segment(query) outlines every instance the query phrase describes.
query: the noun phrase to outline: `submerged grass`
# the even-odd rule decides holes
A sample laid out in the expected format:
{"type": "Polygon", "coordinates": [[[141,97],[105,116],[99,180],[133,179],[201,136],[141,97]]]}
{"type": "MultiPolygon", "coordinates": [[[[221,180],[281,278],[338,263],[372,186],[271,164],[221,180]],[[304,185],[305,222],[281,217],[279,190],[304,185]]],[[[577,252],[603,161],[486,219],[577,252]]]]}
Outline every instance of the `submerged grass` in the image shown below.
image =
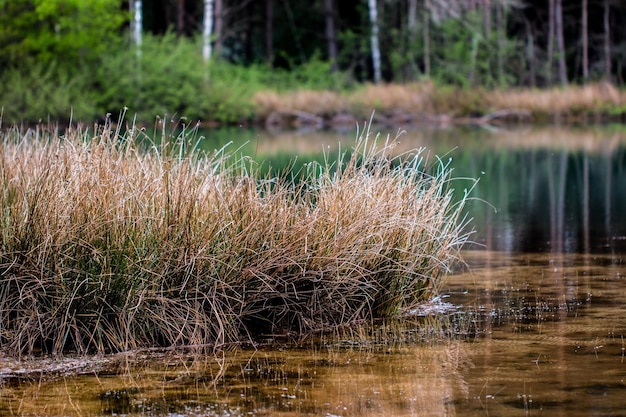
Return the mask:
{"type": "Polygon", "coordinates": [[[259,174],[247,158],[235,158],[222,151],[209,156],[188,150],[183,136],[145,149],[131,133],[123,135],[108,124],[91,134],[83,130],[69,130],[62,136],[42,128],[22,132],[16,129],[0,134],[0,345],[6,354],[116,352],[145,347],[186,346],[211,347],[253,340],[264,334],[283,333],[303,334],[348,323],[403,314],[437,290],[449,266],[458,259],[459,250],[468,237],[462,212],[465,200],[453,200],[450,167],[440,161],[428,168],[422,150],[393,157],[390,141],[379,146],[366,129],[361,133],[355,149],[323,164],[309,163],[300,182],[259,174]]]}

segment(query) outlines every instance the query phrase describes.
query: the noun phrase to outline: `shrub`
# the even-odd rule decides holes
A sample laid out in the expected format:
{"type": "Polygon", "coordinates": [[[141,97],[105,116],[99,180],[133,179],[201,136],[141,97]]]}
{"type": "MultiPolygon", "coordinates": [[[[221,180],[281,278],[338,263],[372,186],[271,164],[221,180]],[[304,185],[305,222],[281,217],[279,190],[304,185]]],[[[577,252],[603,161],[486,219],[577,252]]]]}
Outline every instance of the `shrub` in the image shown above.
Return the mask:
{"type": "Polygon", "coordinates": [[[81,70],[72,71],[55,63],[51,64],[44,64],[32,62],[19,68],[8,69],[0,74],[0,107],[4,110],[2,119],[7,123],[35,122],[48,119],[56,121],[83,120],[93,120],[97,113],[96,106],[89,91],[89,84],[81,70]]]}
{"type": "Polygon", "coordinates": [[[98,104],[102,112],[117,112],[126,106],[141,119],[151,122],[154,115],[176,114],[190,118],[198,118],[203,116],[202,99],[205,93],[206,68],[203,64],[201,56],[195,43],[186,39],[177,39],[172,33],[161,37],[146,36],[143,41],[140,54],[135,47],[120,48],[103,57],[96,73],[98,84],[98,104]]]}

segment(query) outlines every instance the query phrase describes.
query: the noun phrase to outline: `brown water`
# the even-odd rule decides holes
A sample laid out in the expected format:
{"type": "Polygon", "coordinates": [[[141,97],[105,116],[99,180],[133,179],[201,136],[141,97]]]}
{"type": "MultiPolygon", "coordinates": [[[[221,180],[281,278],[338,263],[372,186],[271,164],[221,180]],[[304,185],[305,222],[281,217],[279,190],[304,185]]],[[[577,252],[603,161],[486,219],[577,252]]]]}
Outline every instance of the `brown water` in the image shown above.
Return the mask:
{"type": "MultiPolygon", "coordinates": [[[[319,342],[307,342],[297,349],[263,349],[256,351],[234,351],[196,359],[177,353],[109,358],[104,371],[75,377],[2,379],[16,364],[0,357],[0,416],[245,416],[250,415],[307,416],[569,416],[626,416],[626,258],[625,243],[626,175],[623,139],[605,134],[565,131],[571,142],[551,131],[512,140],[501,133],[499,143],[491,136],[479,139],[484,146],[474,146],[471,137],[457,145],[472,149],[458,156],[468,175],[482,175],[478,198],[488,199],[498,211],[483,203],[471,208],[482,247],[463,253],[468,266],[452,273],[439,299],[440,306],[456,306],[435,336],[423,333],[423,328],[410,328],[401,333],[379,331],[374,343],[367,343],[356,335],[319,342]],[[437,338],[444,331],[451,337],[437,338]]],[[[431,141],[428,146],[448,147],[457,140],[452,133],[433,143],[431,134],[420,136],[431,141]]],[[[416,136],[409,141],[413,146],[422,144],[416,136]]]]}
{"type": "Polygon", "coordinates": [[[613,255],[543,254],[510,255],[489,252],[468,254],[467,258],[474,266],[473,273],[453,277],[451,303],[473,304],[480,317],[492,317],[484,322],[484,335],[468,346],[471,366],[461,375],[468,386],[469,396],[455,400],[457,414],[464,415],[484,415],[490,412],[496,415],[558,415],[581,416],[626,415],[626,365],[625,361],[626,307],[624,300],[626,257],[613,255]],[[468,294],[457,293],[464,288],[468,294]]]}

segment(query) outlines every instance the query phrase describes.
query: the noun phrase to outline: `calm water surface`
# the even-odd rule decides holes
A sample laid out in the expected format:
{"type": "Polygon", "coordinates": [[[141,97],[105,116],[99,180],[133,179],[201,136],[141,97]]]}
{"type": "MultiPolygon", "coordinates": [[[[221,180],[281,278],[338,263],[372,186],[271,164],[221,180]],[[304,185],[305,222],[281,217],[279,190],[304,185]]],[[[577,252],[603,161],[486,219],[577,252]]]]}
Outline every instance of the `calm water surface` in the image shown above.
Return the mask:
{"type": "MultiPolygon", "coordinates": [[[[306,344],[300,349],[229,352],[213,357],[191,359],[174,353],[153,358],[115,358],[110,372],[56,380],[4,381],[0,386],[0,415],[65,416],[244,416],[248,415],[311,416],[612,416],[626,415],[626,193],[626,134],[616,128],[549,129],[414,131],[402,136],[399,149],[426,146],[434,154],[451,156],[457,177],[480,178],[468,211],[475,220],[475,244],[463,252],[467,267],[460,267],[449,277],[441,300],[458,308],[450,316],[448,328],[464,333],[445,342],[361,344],[350,338],[326,343],[306,344]]],[[[277,134],[236,131],[218,133],[220,144],[232,139],[250,142],[242,149],[278,168],[287,149],[310,156],[327,147],[350,146],[351,135],[277,134]]],[[[471,183],[458,180],[460,190],[471,183]]],[[[383,330],[375,340],[386,339],[383,330]]],[[[202,146],[218,146],[207,141],[202,146]]]]}

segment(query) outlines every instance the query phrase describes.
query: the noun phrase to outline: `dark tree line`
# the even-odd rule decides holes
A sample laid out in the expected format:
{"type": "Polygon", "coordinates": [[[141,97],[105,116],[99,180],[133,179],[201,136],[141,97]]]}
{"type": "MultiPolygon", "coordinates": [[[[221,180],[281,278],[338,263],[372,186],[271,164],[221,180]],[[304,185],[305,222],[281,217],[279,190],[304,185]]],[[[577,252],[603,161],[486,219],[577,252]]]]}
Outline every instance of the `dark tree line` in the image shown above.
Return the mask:
{"type": "Polygon", "coordinates": [[[244,65],[262,64],[272,68],[292,69],[313,60],[328,60],[333,71],[344,72],[357,81],[376,81],[379,73],[383,81],[403,82],[428,77],[444,83],[492,87],[512,85],[529,86],[545,86],[604,79],[623,84],[626,58],[626,26],[620,23],[626,19],[626,2],[618,0],[366,0],[354,1],[324,0],[305,1],[293,0],[95,0],[88,2],[77,0],[0,0],[0,71],[24,60],[82,62],[106,52],[113,37],[126,38],[133,21],[133,6],[141,5],[141,32],[158,36],[168,33],[187,38],[200,37],[204,30],[205,39],[210,40],[211,58],[244,65]],[[206,7],[211,7],[210,38],[207,33],[206,7]]]}
{"type": "MultiPolygon", "coordinates": [[[[427,76],[439,78],[444,82],[475,84],[491,86],[510,85],[541,86],[602,79],[623,83],[626,54],[626,27],[620,24],[626,17],[626,2],[610,0],[379,0],[376,3],[378,35],[381,52],[382,78],[387,81],[405,81],[427,76]]],[[[237,63],[245,64],[262,62],[274,67],[289,68],[306,62],[315,57],[330,60],[333,69],[350,72],[357,80],[375,80],[375,75],[370,38],[374,27],[370,17],[371,6],[368,1],[343,2],[336,0],[320,0],[309,2],[290,0],[215,0],[213,41],[216,56],[237,63]]],[[[144,0],[144,30],[157,34],[174,31],[180,36],[193,36],[201,31],[203,2],[199,0],[144,0]]]]}

